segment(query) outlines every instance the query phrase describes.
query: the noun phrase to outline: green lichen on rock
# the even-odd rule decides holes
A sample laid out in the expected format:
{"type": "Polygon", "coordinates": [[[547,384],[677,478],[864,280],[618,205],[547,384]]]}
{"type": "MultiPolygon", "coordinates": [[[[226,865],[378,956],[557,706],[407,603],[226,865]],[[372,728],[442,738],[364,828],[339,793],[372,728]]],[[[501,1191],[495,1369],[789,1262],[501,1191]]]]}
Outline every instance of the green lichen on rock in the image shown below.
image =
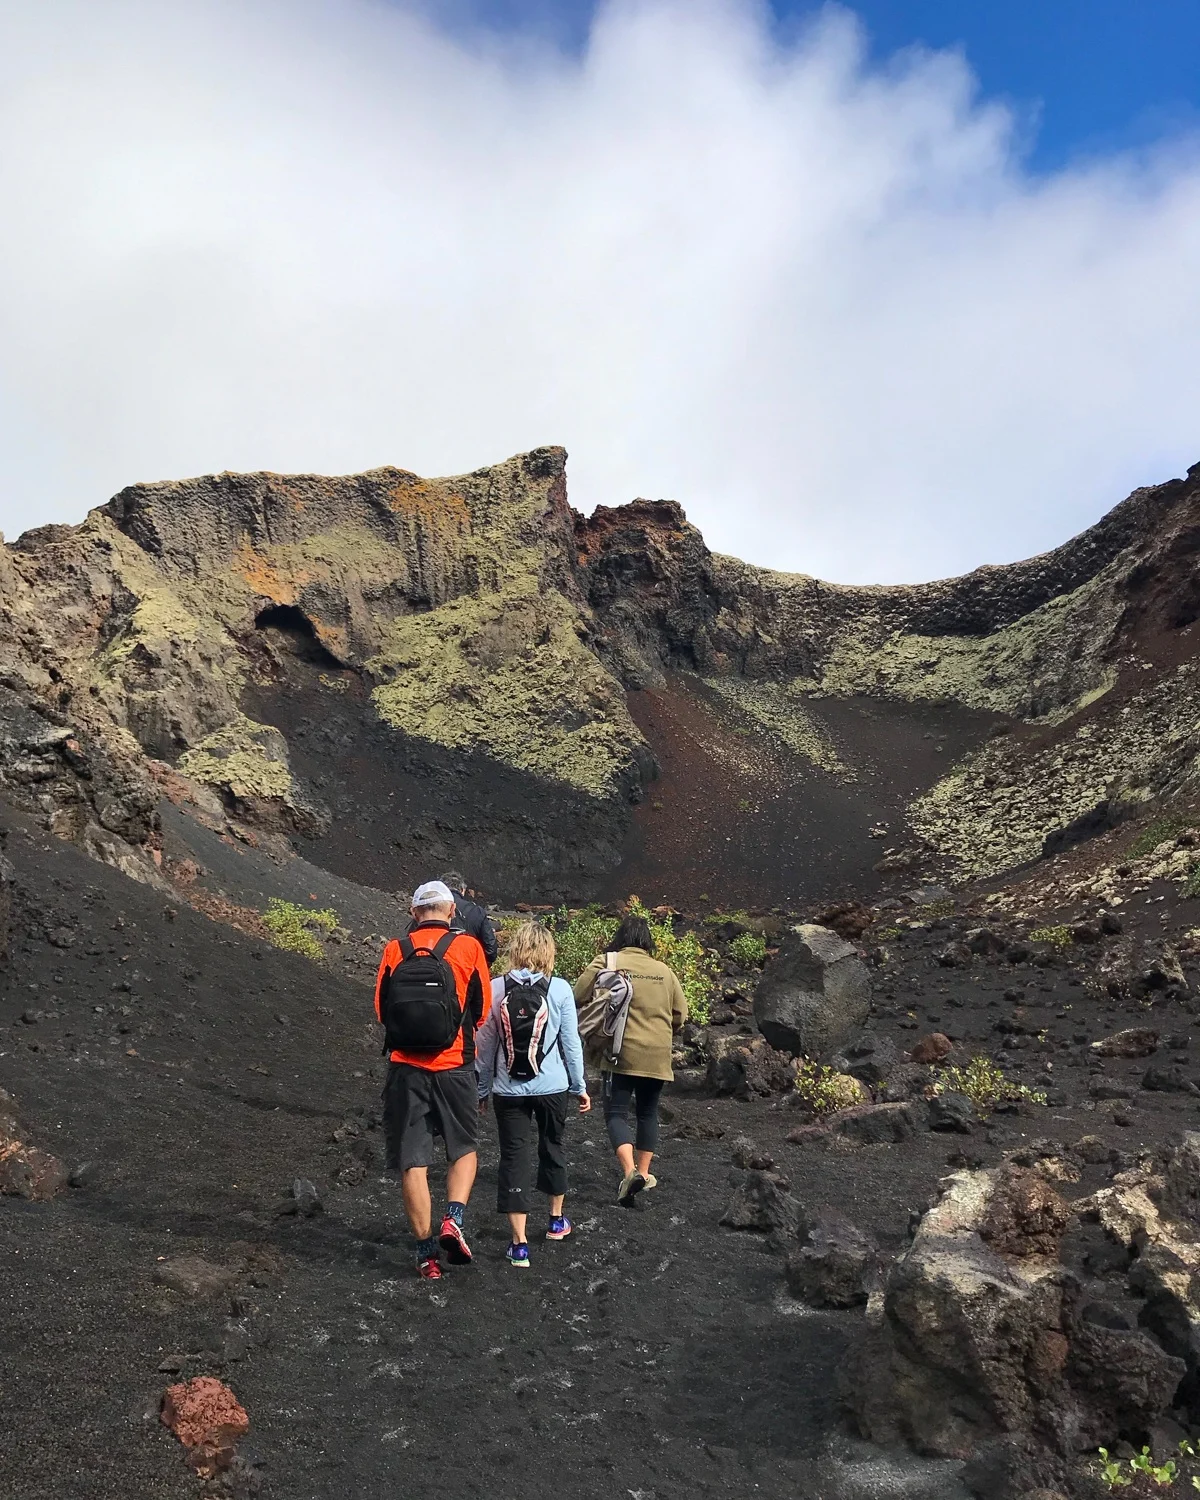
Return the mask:
{"type": "Polygon", "coordinates": [[[454,749],[477,749],[524,771],[563,782],[596,797],[610,796],[639,739],[617,684],[580,639],[580,613],[559,592],[542,588],[534,572],[512,567],[513,576],[497,592],[457,597],[431,613],[403,617],[392,624],[383,650],[368,663],[368,670],[381,681],[372,694],[379,714],[394,728],[454,749]]]}
{"type": "Polygon", "coordinates": [[[241,716],[209,735],[181,756],[177,767],[183,774],[203,784],[228,791],[242,800],[260,798],[290,800],[293,788],[284,737],[278,730],[241,716]]]}
{"type": "Polygon", "coordinates": [[[878,695],[910,702],[958,702],[970,707],[1045,722],[1056,722],[1096,699],[1113,685],[1113,673],[1103,654],[1118,627],[1121,607],[1104,572],[1071,592],[1053,599],[1014,622],[985,635],[931,635],[895,630],[882,633],[878,617],[859,616],[832,637],[827,658],[812,679],[795,681],[792,688],[839,696],[878,695]]]}
{"type": "Polygon", "coordinates": [[[1196,665],[1188,662],[1127,702],[1115,714],[1049,729],[1036,739],[1004,737],[967,756],[908,810],[910,823],[932,849],[949,858],[962,876],[978,876],[1013,867],[1041,856],[1046,838],[1105,803],[1134,804],[1179,792],[1197,780],[1200,727],[1196,707],[1200,678],[1196,665]]]}
{"type": "Polygon", "coordinates": [[[185,606],[176,590],[160,586],[149,589],[142,595],[117,634],[97,657],[96,668],[101,675],[117,675],[140,645],[157,653],[163,651],[170,653],[195,643],[205,629],[195,614],[185,606]]]}
{"type": "Polygon", "coordinates": [[[803,703],[803,689],[794,682],[779,682],[731,677],[710,677],[705,679],[708,686],[728,701],[736,706],[782,742],[795,754],[820,769],[842,777],[850,775],[828,733],[803,703]]]}

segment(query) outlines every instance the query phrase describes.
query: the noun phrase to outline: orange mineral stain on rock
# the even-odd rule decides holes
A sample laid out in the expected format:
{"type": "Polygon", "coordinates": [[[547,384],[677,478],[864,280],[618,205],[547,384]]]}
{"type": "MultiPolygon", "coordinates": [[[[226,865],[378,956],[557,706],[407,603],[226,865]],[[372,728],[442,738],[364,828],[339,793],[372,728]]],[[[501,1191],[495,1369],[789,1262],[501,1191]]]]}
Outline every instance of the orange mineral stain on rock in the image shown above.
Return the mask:
{"type": "Polygon", "coordinates": [[[424,480],[411,484],[399,484],[392,489],[389,496],[389,504],[394,513],[419,520],[433,530],[438,531],[451,527],[460,531],[469,529],[471,520],[470,511],[465,497],[458,493],[434,488],[424,480]]]}
{"type": "Polygon", "coordinates": [[[281,605],[296,605],[300,590],[312,577],[306,572],[290,570],[283,574],[273,562],[255,549],[246,536],[240,541],[234,564],[236,570],[255,594],[281,605]]]}

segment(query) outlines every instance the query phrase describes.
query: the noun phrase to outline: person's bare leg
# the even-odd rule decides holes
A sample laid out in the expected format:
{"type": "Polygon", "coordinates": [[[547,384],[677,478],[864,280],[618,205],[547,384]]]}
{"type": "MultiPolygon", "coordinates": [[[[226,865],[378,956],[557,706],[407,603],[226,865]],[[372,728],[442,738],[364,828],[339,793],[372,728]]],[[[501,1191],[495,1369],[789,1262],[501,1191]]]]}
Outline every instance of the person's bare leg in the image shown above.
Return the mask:
{"type": "Polygon", "coordinates": [[[654,1154],[650,1151],[638,1150],[636,1153],[636,1165],[638,1172],[645,1176],[649,1174],[651,1161],[654,1154]]]}
{"type": "Polygon", "coordinates": [[[634,1149],[632,1145],[622,1144],[615,1148],[616,1156],[623,1176],[627,1176],[634,1168],[634,1149]]]}
{"type": "Polygon", "coordinates": [[[551,1196],[549,1200],[549,1209],[551,1218],[557,1218],[562,1217],[564,1204],[565,1194],[551,1196]]]}
{"type": "MultiPolygon", "coordinates": [[[[447,1198],[449,1202],[460,1202],[465,1205],[468,1201],[474,1184],[477,1168],[477,1152],[470,1152],[449,1164],[447,1172],[447,1198]]],[[[425,1199],[428,1203],[428,1192],[425,1199]]]]}
{"type": "Polygon", "coordinates": [[[426,1166],[405,1170],[402,1175],[402,1189],[405,1211],[414,1237],[418,1240],[428,1239],[431,1233],[431,1203],[426,1166]]]}
{"type": "Polygon", "coordinates": [[[523,1213],[508,1213],[513,1243],[520,1244],[527,1243],[526,1233],[527,1215],[523,1213]]]}

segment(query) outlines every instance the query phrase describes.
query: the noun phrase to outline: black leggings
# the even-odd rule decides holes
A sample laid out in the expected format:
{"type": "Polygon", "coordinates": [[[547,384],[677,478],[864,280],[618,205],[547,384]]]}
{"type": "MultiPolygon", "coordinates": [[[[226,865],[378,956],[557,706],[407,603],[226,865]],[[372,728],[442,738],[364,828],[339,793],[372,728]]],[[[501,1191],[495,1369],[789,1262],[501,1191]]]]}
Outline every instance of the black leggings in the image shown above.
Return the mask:
{"type": "Polygon", "coordinates": [[[659,1139],[658,1103],[664,1086],[664,1080],[606,1071],[603,1076],[603,1101],[605,1121],[613,1148],[625,1145],[633,1146],[640,1151],[654,1152],[657,1148],[659,1139]],[[629,1118],[631,1106],[636,1106],[636,1134],[629,1118]]]}
{"type": "Polygon", "coordinates": [[[538,1163],[536,1189],[552,1198],[567,1192],[565,1140],[569,1094],[564,1092],[550,1095],[511,1097],[492,1093],[492,1104],[496,1119],[500,1150],[497,1202],[498,1211],[506,1213],[527,1213],[531,1211],[532,1165],[535,1134],[538,1163]]]}

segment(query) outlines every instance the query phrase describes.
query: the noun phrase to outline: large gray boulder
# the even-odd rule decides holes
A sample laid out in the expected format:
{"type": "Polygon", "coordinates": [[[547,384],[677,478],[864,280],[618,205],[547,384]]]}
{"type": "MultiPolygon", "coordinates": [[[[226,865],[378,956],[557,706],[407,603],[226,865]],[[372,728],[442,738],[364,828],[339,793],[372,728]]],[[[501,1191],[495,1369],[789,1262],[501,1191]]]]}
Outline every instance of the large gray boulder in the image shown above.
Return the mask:
{"type": "Polygon", "coordinates": [[[779,1050],[818,1059],[843,1046],[868,1015],[871,991],[868,969],[853,946],[828,929],[814,924],[799,924],[789,929],[781,942],[779,954],[767,968],[754,996],[754,1012],[757,1025],[771,1046],[779,1050]]]}

